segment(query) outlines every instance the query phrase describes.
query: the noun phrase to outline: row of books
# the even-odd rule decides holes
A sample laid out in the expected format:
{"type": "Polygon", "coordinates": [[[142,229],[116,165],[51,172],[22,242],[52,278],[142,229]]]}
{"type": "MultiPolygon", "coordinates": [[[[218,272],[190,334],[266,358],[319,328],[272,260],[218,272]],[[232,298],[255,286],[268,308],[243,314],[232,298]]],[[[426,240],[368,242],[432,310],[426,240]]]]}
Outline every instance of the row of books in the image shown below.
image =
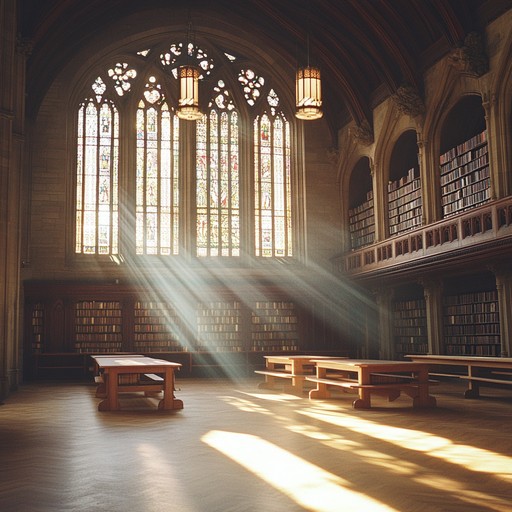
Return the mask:
{"type": "Polygon", "coordinates": [[[456,157],[442,165],[441,166],[441,174],[444,174],[455,168],[464,166],[473,160],[475,160],[485,156],[488,154],[488,145],[486,144],[479,148],[467,152],[460,156],[456,157]]]}
{"type": "Polygon", "coordinates": [[[261,341],[266,340],[283,340],[298,339],[297,331],[284,332],[278,331],[265,331],[263,332],[253,332],[251,336],[251,340],[257,340],[261,341]]]}
{"type": "Polygon", "coordinates": [[[456,202],[461,201],[465,206],[469,206],[476,197],[485,199],[490,197],[488,192],[490,188],[490,179],[487,178],[483,180],[456,190],[450,193],[445,194],[442,200],[443,206],[453,204],[456,202]]]}
{"type": "Polygon", "coordinates": [[[137,335],[137,333],[155,333],[168,332],[166,333],[172,332],[172,326],[165,324],[140,324],[142,325],[134,324],[134,331],[137,335]]]}
{"type": "Polygon", "coordinates": [[[500,357],[501,349],[500,345],[468,345],[462,344],[460,345],[446,345],[445,350],[446,355],[458,355],[481,356],[487,356],[500,357]]]}
{"type": "Polygon", "coordinates": [[[357,222],[351,223],[353,222],[350,223],[349,228],[350,232],[356,234],[354,233],[360,232],[368,228],[372,231],[376,230],[375,229],[375,219],[373,216],[366,218],[357,222]]]}
{"type": "Polygon", "coordinates": [[[237,316],[241,314],[239,310],[230,309],[226,308],[221,310],[218,309],[206,310],[205,309],[197,311],[198,319],[201,319],[211,317],[224,317],[237,316]]]}
{"type": "Polygon", "coordinates": [[[440,182],[441,188],[450,182],[461,179],[463,177],[487,166],[488,166],[488,160],[487,155],[483,155],[483,156],[471,161],[463,166],[454,168],[445,174],[441,175],[440,182]]]}
{"type": "Polygon", "coordinates": [[[220,316],[212,317],[202,317],[198,318],[198,325],[200,326],[223,325],[240,324],[241,317],[237,315],[238,316],[232,316],[218,317],[220,316]]]}
{"type": "Polygon", "coordinates": [[[395,343],[395,352],[402,355],[407,354],[426,354],[428,351],[428,343],[422,342],[418,342],[412,339],[410,343],[404,342],[406,343],[395,343]]]}
{"type": "Polygon", "coordinates": [[[406,221],[419,218],[421,221],[422,210],[421,206],[409,209],[401,213],[398,213],[394,215],[390,215],[389,218],[390,224],[399,224],[406,221]]]}
{"type": "Polygon", "coordinates": [[[471,324],[478,324],[482,323],[489,324],[499,324],[499,316],[498,312],[491,312],[489,313],[473,313],[470,315],[464,314],[448,315],[443,317],[445,325],[462,324],[468,323],[468,320],[470,320],[471,324]]]}
{"type": "Polygon", "coordinates": [[[166,302],[152,301],[135,301],[134,307],[136,311],[141,310],[155,310],[166,311],[173,308],[172,304],[166,302]]]}
{"type": "Polygon", "coordinates": [[[138,333],[133,336],[134,341],[153,341],[164,342],[168,344],[178,343],[176,340],[176,336],[170,333],[166,332],[160,333],[138,333]]]}
{"type": "Polygon", "coordinates": [[[487,134],[485,130],[484,131],[476,135],[464,142],[451,149],[440,156],[440,161],[441,165],[454,158],[476,148],[481,145],[487,142],[487,134]]]}
{"type": "Polygon", "coordinates": [[[389,229],[390,235],[398,234],[421,225],[421,216],[417,216],[412,219],[403,221],[392,225],[390,223],[389,229]]]}
{"type": "Polygon", "coordinates": [[[120,301],[81,301],[76,303],[76,310],[89,309],[95,309],[104,311],[105,310],[120,310],[120,301]]]}
{"type": "Polygon", "coordinates": [[[463,335],[471,336],[472,335],[476,336],[483,335],[493,335],[500,336],[500,327],[499,323],[481,323],[479,324],[471,324],[463,325],[465,324],[453,325],[444,325],[444,332],[445,336],[451,337],[455,337],[463,335]]]}
{"type": "Polygon", "coordinates": [[[375,233],[374,228],[370,231],[356,236],[351,237],[351,248],[354,250],[374,243],[375,239],[375,233]]]}
{"type": "Polygon", "coordinates": [[[363,221],[367,221],[368,219],[372,219],[374,216],[374,210],[373,206],[367,208],[360,212],[356,214],[350,214],[349,212],[349,225],[352,226],[357,226],[358,223],[363,221]]]}
{"type": "Polygon", "coordinates": [[[121,309],[114,308],[110,309],[98,309],[94,308],[88,309],[80,309],[76,308],[76,319],[81,317],[85,318],[98,317],[105,317],[109,318],[116,317],[121,317],[122,313],[121,309]]]}
{"type": "MultiPolygon", "coordinates": [[[[443,299],[444,306],[461,306],[465,305],[470,306],[473,308],[477,308],[484,307],[483,304],[488,303],[489,311],[497,310],[498,298],[496,289],[484,291],[469,292],[453,295],[446,295],[443,299]]],[[[470,311],[482,312],[482,310],[467,309],[470,311]]]]}
{"type": "Polygon", "coordinates": [[[109,324],[107,325],[76,325],[75,331],[77,334],[82,333],[121,333],[122,329],[122,324],[109,324]]]}
{"type": "Polygon", "coordinates": [[[423,317],[425,310],[425,299],[421,298],[417,299],[414,299],[398,301],[394,303],[394,311],[398,313],[402,313],[407,311],[411,311],[414,316],[418,315],[423,317]]]}
{"type": "Polygon", "coordinates": [[[147,326],[149,327],[153,325],[176,325],[179,321],[177,317],[172,317],[170,318],[166,316],[153,316],[149,317],[143,316],[145,317],[135,317],[135,325],[142,326],[147,326]]]}
{"type": "MultiPolygon", "coordinates": [[[[421,182],[418,177],[411,182],[401,187],[388,191],[388,202],[398,201],[400,200],[404,201],[408,201],[412,197],[419,197],[421,193],[421,182]]],[[[388,187],[389,190],[389,184],[388,187]]]]}
{"type": "Polygon", "coordinates": [[[407,174],[403,176],[397,180],[388,182],[388,192],[392,191],[404,186],[418,178],[417,174],[419,170],[412,168],[407,171],[407,174]]]}
{"type": "Polygon", "coordinates": [[[417,326],[411,325],[394,325],[394,334],[395,338],[407,337],[416,336],[426,336],[426,326],[424,325],[417,326]]]}
{"type": "Polygon", "coordinates": [[[226,344],[233,345],[235,341],[237,345],[241,345],[241,339],[239,333],[202,333],[198,341],[198,344],[201,345],[201,343],[206,341],[210,342],[214,342],[221,345],[226,344]]]}
{"type": "MultiPolygon", "coordinates": [[[[490,185],[490,171],[488,166],[487,166],[474,172],[448,184],[442,188],[442,195],[446,196],[454,191],[463,190],[463,191],[476,184],[481,183],[482,188],[480,190],[484,188],[488,188],[490,185]]],[[[479,190],[477,189],[473,189],[474,191],[479,190]]]]}
{"type": "Polygon", "coordinates": [[[295,324],[290,323],[288,324],[283,324],[278,327],[272,324],[253,324],[252,332],[281,332],[296,331],[297,328],[295,324]]]}
{"type": "Polygon", "coordinates": [[[91,316],[84,317],[75,317],[75,325],[80,326],[84,326],[107,325],[121,325],[121,317],[91,316]]]}
{"type": "Polygon", "coordinates": [[[444,216],[453,215],[451,214],[459,213],[465,210],[473,208],[488,201],[490,198],[490,189],[486,189],[478,192],[471,196],[463,198],[443,206],[443,212],[444,216]]]}
{"type": "Polygon", "coordinates": [[[281,328],[282,324],[296,324],[298,320],[297,315],[283,316],[271,316],[253,315],[251,318],[251,323],[259,325],[262,324],[267,324],[276,328],[281,328]]]}
{"type": "Polygon", "coordinates": [[[404,213],[422,206],[422,197],[420,196],[410,200],[412,201],[407,202],[397,205],[393,204],[389,204],[388,213],[389,211],[389,217],[391,217],[402,214],[404,213]]]}
{"type": "MultiPolygon", "coordinates": [[[[199,303],[199,309],[203,311],[222,310],[241,309],[241,303],[238,301],[213,301],[211,302],[199,303]]],[[[218,313],[221,314],[223,313],[218,313]]]]}

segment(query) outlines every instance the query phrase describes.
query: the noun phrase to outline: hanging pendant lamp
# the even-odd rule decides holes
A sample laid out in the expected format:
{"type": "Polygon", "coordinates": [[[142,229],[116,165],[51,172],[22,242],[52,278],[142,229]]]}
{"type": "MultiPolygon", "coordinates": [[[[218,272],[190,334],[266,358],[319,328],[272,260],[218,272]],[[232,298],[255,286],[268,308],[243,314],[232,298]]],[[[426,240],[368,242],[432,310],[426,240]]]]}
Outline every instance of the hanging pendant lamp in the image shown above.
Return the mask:
{"type": "Polygon", "coordinates": [[[189,61],[195,56],[197,50],[195,44],[192,23],[189,18],[187,33],[186,59],[187,63],[179,68],[179,73],[180,94],[178,103],[177,116],[182,119],[194,121],[201,119],[203,115],[199,108],[199,83],[200,73],[199,68],[189,61]]]}
{"type": "Polygon", "coordinates": [[[202,114],[199,108],[199,71],[197,67],[190,65],[184,65],[179,68],[180,95],[177,112],[179,118],[187,120],[198,120],[202,118],[202,114]]]}
{"type": "Polygon", "coordinates": [[[321,78],[320,69],[309,65],[309,33],[307,36],[307,65],[303,67],[299,67],[296,74],[296,117],[305,120],[313,120],[321,118],[323,114],[322,109],[321,78]]]}
{"type": "Polygon", "coordinates": [[[322,110],[321,79],[320,70],[315,67],[306,66],[297,70],[296,79],[296,117],[305,120],[313,120],[321,118],[323,114],[322,110]]]}

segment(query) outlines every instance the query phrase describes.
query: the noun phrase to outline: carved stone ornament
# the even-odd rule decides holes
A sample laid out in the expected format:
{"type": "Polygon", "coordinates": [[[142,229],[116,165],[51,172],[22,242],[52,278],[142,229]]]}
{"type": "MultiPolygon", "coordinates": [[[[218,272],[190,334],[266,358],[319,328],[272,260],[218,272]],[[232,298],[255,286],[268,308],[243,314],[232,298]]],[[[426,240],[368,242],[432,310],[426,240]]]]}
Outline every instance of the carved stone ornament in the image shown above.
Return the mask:
{"type": "Polygon", "coordinates": [[[488,71],[489,67],[487,56],[485,54],[481,35],[475,32],[471,32],[465,37],[464,44],[454,50],[449,58],[450,63],[461,72],[467,73],[478,77],[483,75],[488,71]]]}
{"type": "Polygon", "coordinates": [[[373,144],[374,140],[373,131],[368,121],[365,120],[358,126],[350,129],[350,135],[358,142],[366,146],[373,144]]]}
{"type": "Polygon", "coordinates": [[[393,99],[398,109],[401,113],[412,117],[416,117],[423,114],[425,111],[425,105],[416,88],[408,84],[406,84],[399,87],[393,97],[393,99]]]}
{"type": "Polygon", "coordinates": [[[327,151],[327,158],[329,163],[333,164],[337,164],[339,160],[340,154],[340,152],[338,148],[334,147],[330,147],[327,151]]]}

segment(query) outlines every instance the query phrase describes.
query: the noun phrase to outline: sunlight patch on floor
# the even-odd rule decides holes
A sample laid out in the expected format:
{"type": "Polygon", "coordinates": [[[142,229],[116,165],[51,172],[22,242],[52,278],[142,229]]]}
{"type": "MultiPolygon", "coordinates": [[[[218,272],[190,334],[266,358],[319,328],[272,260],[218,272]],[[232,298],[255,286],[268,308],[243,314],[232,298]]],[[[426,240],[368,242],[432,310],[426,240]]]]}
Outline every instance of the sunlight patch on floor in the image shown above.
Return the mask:
{"type": "Polygon", "coordinates": [[[285,494],[297,503],[311,511],[318,512],[363,512],[397,512],[396,510],[365,495],[349,488],[351,483],[265,440],[253,435],[222,431],[210,431],[202,437],[203,442],[227,456],[272,486],[285,494]]]}
{"type": "Polygon", "coordinates": [[[512,483],[512,458],[501,454],[469,445],[455,444],[449,439],[422,431],[389,426],[374,422],[354,415],[333,411],[318,411],[312,408],[296,411],[300,414],[357,432],[413,451],[422,452],[451,464],[457,464],[471,471],[491,474],[498,478],[512,483]]]}

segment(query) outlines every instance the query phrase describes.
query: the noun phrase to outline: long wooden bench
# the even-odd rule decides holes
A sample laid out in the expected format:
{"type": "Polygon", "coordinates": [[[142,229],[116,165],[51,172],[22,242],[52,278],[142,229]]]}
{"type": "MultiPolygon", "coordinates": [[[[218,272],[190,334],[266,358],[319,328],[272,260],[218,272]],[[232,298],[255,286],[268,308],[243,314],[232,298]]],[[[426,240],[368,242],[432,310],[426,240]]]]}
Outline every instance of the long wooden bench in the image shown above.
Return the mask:
{"type": "Polygon", "coordinates": [[[276,386],[277,379],[282,379],[289,391],[299,394],[303,393],[306,380],[306,377],[315,374],[315,364],[311,362],[312,359],[325,358],[328,356],[300,355],[269,355],[265,356],[266,367],[262,370],[255,370],[255,373],[265,376],[265,381],[259,384],[259,387],[263,389],[272,389],[276,386]]]}
{"type": "MultiPolygon", "coordinates": [[[[142,374],[129,374],[123,377],[129,376],[130,378],[119,384],[119,392],[144,392],[146,396],[151,396],[159,393],[164,390],[164,379],[160,375],[149,373],[142,374]]],[[[95,396],[99,398],[104,398],[106,395],[105,381],[102,375],[96,375],[94,378],[96,384],[98,384],[96,391],[95,396]]]]}
{"type": "Polygon", "coordinates": [[[512,385],[512,358],[508,358],[468,356],[428,355],[406,355],[408,359],[418,362],[426,362],[433,366],[466,367],[466,373],[453,371],[441,372],[428,372],[432,375],[460,379],[468,381],[468,387],[463,395],[467,398],[478,398],[480,395],[480,386],[483,385],[512,385]],[[509,375],[510,379],[502,378],[509,375]]]}
{"type": "Polygon", "coordinates": [[[359,397],[352,404],[354,408],[371,408],[371,395],[381,395],[387,397],[390,402],[395,400],[403,393],[412,398],[414,407],[433,407],[437,404],[435,398],[429,395],[428,365],[401,361],[361,360],[339,359],[314,360],[316,367],[316,375],[305,377],[306,381],[316,383],[316,389],[312,389],[309,393],[309,397],[313,399],[327,399],[331,397],[329,387],[336,387],[348,391],[353,390],[358,392],[359,397]]]}

